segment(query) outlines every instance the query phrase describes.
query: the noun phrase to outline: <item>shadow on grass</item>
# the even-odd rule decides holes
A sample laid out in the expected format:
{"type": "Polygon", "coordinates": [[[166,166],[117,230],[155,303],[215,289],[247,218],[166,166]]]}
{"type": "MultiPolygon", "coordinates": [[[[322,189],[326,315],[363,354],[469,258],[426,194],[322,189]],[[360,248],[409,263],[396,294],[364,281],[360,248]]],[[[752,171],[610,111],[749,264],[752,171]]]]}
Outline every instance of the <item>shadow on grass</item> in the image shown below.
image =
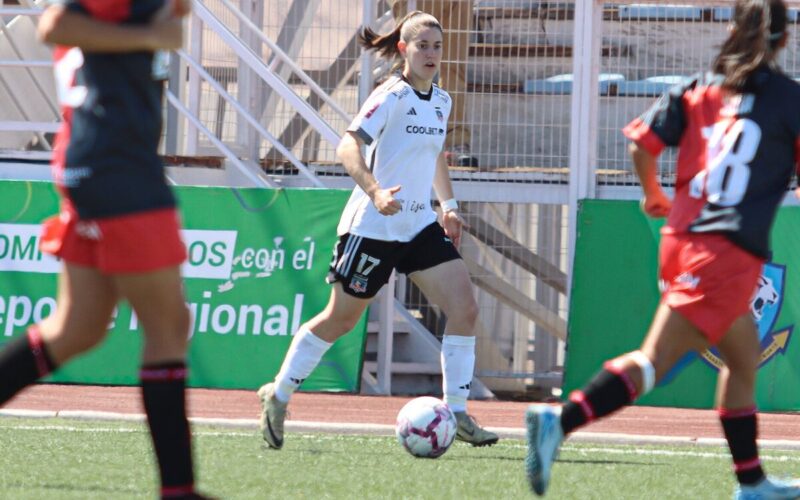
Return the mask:
{"type": "Polygon", "coordinates": [[[469,461],[478,460],[482,462],[501,461],[509,461],[520,462],[524,461],[524,456],[493,456],[481,455],[479,451],[475,454],[467,455],[451,456],[445,455],[437,460],[458,461],[469,461]]]}
{"type": "MultiPolygon", "coordinates": [[[[439,462],[463,462],[468,463],[473,461],[488,462],[514,462],[522,464],[524,460],[524,455],[488,455],[478,450],[474,450],[474,453],[456,455],[448,453],[436,459],[415,458],[398,448],[398,453],[388,454],[384,452],[360,451],[357,455],[368,457],[378,457],[392,461],[403,460],[435,460],[439,462]]],[[[661,464],[632,460],[614,460],[585,458],[587,459],[559,459],[556,463],[579,465],[620,465],[658,467],[665,466],[661,464]]],[[[331,455],[346,455],[352,457],[352,450],[340,450],[323,449],[312,447],[293,447],[281,451],[281,453],[303,454],[312,456],[331,455]]]]}
{"type": "Polygon", "coordinates": [[[577,464],[593,464],[616,465],[625,465],[648,466],[655,466],[660,467],[668,464],[661,464],[637,461],[629,460],[609,460],[587,459],[560,459],[556,461],[556,463],[577,464]]]}
{"type": "Polygon", "coordinates": [[[2,491],[11,489],[20,490],[20,493],[32,493],[38,490],[42,490],[60,492],[94,494],[109,493],[109,498],[123,494],[137,495],[143,497],[147,497],[148,493],[137,488],[127,487],[119,485],[113,487],[99,486],[94,487],[88,486],[79,486],[61,483],[43,484],[10,481],[0,484],[0,496],[3,495],[2,491]]]}
{"type": "MultiPolygon", "coordinates": [[[[521,455],[494,455],[487,455],[479,450],[474,450],[474,454],[464,455],[455,455],[451,453],[446,453],[438,458],[434,459],[418,458],[412,456],[406,452],[398,445],[397,453],[389,455],[384,451],[359,451],[357,455],[380,457],[394,461],[401,457],[404,459],[413,460],[460,461],[469,461],[473,460],[488,461],[512,461],[521,462],[525,457],[521,455]]],[[[323,449],[311,447],[292,447],[294,448],[281,450],[281,453],[299,453],[311,455],[342,455],[353,456],[352,450],[340,450],[323,449]]],[[[277,450],[267,450],[270,452],[274,452],[277,450]]],[[[267,449],[266,446],[262,449],[267,449]]]]}

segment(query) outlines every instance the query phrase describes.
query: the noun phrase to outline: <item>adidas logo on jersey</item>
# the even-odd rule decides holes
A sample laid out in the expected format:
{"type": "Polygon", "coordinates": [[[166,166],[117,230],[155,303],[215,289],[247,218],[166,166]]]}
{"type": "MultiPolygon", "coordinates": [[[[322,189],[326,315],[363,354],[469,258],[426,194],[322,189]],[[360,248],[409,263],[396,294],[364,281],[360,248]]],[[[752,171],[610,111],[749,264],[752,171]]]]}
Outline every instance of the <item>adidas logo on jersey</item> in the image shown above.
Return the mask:
{"type": "Polygon", "coordinates": [[[414,108],[412,107],[407,113],[407,115],[411,115],[416,116],[417,114],[414,108]]]}

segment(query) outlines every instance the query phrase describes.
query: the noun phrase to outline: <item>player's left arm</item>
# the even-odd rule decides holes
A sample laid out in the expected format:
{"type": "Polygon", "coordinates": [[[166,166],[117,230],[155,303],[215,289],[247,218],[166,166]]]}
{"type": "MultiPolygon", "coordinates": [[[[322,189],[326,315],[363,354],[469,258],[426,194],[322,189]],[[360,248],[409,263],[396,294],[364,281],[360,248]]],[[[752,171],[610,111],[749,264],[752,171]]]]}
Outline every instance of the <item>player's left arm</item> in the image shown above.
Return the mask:
{"type": "Polygon", "coordinates": [[[71,5],[58,4],[52,5],[43,12],[36,31],[41,42],[74,47],[90,52],[120,53],[138,51],[173,50],[181,47],[183,38],[182,18],[190,11],[191,5],[187,0],[169,0],[161,10],[154,15],[150,23],[145,25],[125,25],[98,19],[78,10],[70,8],[71,5]]]}
{"type": "Polygon", "coordinates": [[[668,216],[672,203],[668,196],[664,192],[658,178],[657,157],[650,152],[647,148],[640,145],[633,141],[629,148],[635,171],[642,187],[644,196],[641,202],[642,210],[649,216],[658,218],[668,216]]]}
{"type": "Polygon", "coordinates": [[[455,246],[459,246],[462,234],[462,230],[467,225],[463,218],[459,213],[457,204],[454,195],[448,167],[445,158],[444,150],[437,157],[436,169],[433,184],[434,190],[442,208],[442,225],[446,235],[450,238],[455,246]]]}
{"type": "Polygon", "coordinates": [[[678,146],[687,127],[686,104],[685,97],[687,92],[693,91],[701,82],[702,75],[698,74],[686,81],[672,87],[657,100],[647,111],[624,127],[623,134],[632,141],[629,147],[630,154],[644,193],[641,205],[644,212],[650,217],[667,217],[673,203],[661,187],[658,177],[658,169],[657,158],[666,146],[678,146]]]}

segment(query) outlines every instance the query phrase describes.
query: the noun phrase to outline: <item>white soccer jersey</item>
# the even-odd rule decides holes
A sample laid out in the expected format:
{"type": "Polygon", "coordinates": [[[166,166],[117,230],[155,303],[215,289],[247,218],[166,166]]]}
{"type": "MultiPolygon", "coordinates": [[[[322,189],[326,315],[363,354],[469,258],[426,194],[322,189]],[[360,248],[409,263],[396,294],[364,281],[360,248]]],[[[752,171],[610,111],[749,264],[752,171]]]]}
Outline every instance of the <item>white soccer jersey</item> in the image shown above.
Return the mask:
{"type": "Polygon", "coordinates": [[[348,233],[369,238],[387,241],[408,242],[425,227],[437,219],[430,202],[437,159],[443,148],[452,100],[447,93],[434,84],[428,95],[417,92],[403,77],[393,76],[371,94],[348,129],[361,137],[367,145],[366,163],[383,189],[399,185],[403,188],[394,196],[402,205],[402,211],[392,216],[381,215],[363,190],[358,186],[354,189],[341,217],[337,232],[341,235],[348,233]]]}

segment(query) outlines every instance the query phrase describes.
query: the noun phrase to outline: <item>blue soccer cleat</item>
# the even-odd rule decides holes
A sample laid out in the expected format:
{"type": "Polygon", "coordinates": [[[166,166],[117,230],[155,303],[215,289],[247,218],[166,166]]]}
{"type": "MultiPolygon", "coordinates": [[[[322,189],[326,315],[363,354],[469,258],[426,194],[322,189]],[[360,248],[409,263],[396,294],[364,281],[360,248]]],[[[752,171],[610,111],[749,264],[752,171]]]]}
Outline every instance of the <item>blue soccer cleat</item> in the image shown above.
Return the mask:
{"type": "Polygon", "coordinates": [[[788,482],[767,478],[765,478],[755,485],[741,485],[736,488],[733,496],[734,500],[773,500],[800,499],[800,480],[793,480],[788,482]]]}
{"type": "Polygon", "coordinates": [[[563,431],[560,423],[561,407],[545,404],[534,404],[529,406],[526,412],[527,440],[528,450],[525,462],[526,472],[531,487],[536,494],[541,496],[545,494],[549,484],[551,469],[555,460],[564,437],[563,431]]]}

